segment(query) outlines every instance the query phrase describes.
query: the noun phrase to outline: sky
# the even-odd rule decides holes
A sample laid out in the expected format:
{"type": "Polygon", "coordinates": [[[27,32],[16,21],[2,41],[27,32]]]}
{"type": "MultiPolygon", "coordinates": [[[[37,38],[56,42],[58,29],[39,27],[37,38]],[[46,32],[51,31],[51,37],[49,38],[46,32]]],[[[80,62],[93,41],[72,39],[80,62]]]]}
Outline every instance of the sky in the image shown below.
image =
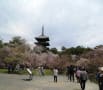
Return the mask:
{"type": "Polygon", "coordinates": [[[50,40],[50,48],[55,47],[59,49],[63,46],[68,47],[75,47],[79,45],[81,46],[88,47],[94,47],[98,45],[102,45],[103,43],[103,0],[0,0],[0,39],[1,39],[6,42],[7,42],[13,38],[15,36],[21,36],[21,37],[26,39],[29,44],[34,45],[34,42],[36,42],[34,38],[35,37],[39,36],[41,34],[42,26],[43,25],[44,25],[45,33],[46,36],[49,36],[50,40]]]}

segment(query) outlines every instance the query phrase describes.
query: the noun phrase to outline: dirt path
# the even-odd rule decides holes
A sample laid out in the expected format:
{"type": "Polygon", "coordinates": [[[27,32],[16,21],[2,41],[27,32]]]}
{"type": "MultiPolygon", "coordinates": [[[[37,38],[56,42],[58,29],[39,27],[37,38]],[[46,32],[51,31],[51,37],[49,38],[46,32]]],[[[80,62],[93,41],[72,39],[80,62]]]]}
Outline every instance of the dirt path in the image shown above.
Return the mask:
{"type": "MultiPolygon", "coordinates": [[[[20,75],[0,74],[0,90],[81,90],[80,87],[79,83],[74,82],[74,83],[67,80],[68,79],[64,76],[59,76],[58,81],[59,82],[55,83],[53,81],[53,77],[51,76],[46,76],[42,77],[38,76],[34,76],[33,80],[31,81],[27,81],[23,80],[27,78],[27,76],[23,75],[22,76],[20,75]]],[[[98,90],[98,86],[95,84],[88,81],[86,86],[86,90],[98,90]]]]}

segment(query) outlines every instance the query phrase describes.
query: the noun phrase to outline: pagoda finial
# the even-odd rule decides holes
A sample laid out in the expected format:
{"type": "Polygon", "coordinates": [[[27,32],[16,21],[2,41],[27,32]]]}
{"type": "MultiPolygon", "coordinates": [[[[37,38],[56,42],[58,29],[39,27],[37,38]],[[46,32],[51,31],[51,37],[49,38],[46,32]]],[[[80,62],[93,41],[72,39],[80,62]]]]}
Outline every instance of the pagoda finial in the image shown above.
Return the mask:
{"type": "Polygon", "coordinates": [[[44,36],[44,25],[42,25],[42,36],[44,36]]]}

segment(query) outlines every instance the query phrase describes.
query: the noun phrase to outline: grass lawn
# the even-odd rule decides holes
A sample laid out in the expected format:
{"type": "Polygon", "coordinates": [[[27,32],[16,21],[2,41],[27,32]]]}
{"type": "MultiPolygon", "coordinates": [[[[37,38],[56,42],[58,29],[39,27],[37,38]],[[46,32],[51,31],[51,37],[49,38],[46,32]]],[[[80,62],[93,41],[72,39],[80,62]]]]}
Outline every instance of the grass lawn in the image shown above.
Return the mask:
{"type": "MultiPolygon", "coordinates": [[[[47,69],[46,68],[44,72],[46,76],[47,75],[52,75],[53,74],[52,70],[47,69]]],[[[25,70],[20,70],[19,72],[15,72],[12,74],[19,74],[24,75],[22,74],[27,74],[29,73],[25,70]]],[[[33,75],[39,75],[38,69],[34,69],[33,71],[32,69],[33,75]]],[[[0,73],[8,73],[8,70],[6,69],[0,69],[0,73]]]]}
{"type": "Polygon", "coordinates": [[[0,69],[0,73],[8,73],[8,70],[6,69],[0,69]]]}

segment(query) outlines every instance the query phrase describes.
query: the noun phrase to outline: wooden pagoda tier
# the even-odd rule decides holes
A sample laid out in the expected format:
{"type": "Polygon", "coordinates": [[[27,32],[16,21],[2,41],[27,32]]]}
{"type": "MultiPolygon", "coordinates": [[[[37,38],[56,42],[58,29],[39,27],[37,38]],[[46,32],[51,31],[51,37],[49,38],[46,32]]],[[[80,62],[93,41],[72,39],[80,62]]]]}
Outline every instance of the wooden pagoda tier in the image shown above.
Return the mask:
{"type": "Polygon", "coordinates": [[[44,27],[42,27],[42,34],[39,36],[34,38],[38,41],[34,43],[37,45],[40,45],[45,47],[50,45],[49,42],[49,37],[44,35],[44,27]]]}
{"type": "Polygon", "coordinates": [[[48,46],[49,46],[49,42],[35,42],[36,45],[48,46]]]}

